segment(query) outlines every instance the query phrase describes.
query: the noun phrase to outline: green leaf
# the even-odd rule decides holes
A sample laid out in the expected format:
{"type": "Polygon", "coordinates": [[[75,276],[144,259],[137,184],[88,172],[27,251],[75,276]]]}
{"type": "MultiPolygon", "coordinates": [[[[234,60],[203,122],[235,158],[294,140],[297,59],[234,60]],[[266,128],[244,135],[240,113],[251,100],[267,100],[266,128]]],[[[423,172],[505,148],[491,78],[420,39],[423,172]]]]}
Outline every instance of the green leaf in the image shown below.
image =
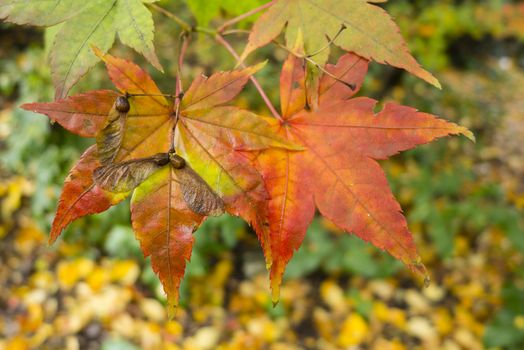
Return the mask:
{"type": "Polygon", "coordinates": [[[286,46],[293,51],[298,38],[302,36],[304,40],[304,49],[307,54],[311,54],[316,63],[322,65],[328,60],[329,50],[327,37],[334,39],[339,31],[344,28],[334,42],[338,46],[347,51],[353,52],[362,57],[401,68],[439,88],[440,84],[436,78],[427,71],[423,69],[411,55],[395,23],[383,9],[364,0],[277,0],[256,22],[249,36],[249,40],[241,59],[245,59],[250,52],[269,43],[285,29],[286,46]]]}
{"type": "Polygon", "coordinates": [[[49,26],[57,24],[72,18],[88,8],[97,4],[97,1],[75,0],[11,0],[0,0],[0,18],[12,23],[21,24],[31,24],[41,26],[49,26]]]}
{"type": "MultiPolygon", "coordinates": [[[[199,25],[203,26],[207,26],[210,21],[218,17],[221,9],[231,15],[236,16],[240,15],[266,3],[268,0],[215,0],[211,1],[207,0],[186,0],[188,6],[195,17],[199,25]]],[[[258,18],[255,16],[251,16],[243,21],[251,22],[258,18]]]]}
{"type": "Polygon", "coordinates": [[[162,67],[156,55],[153,44],[154,32],[154,23],[151,14],[144,4],[139,0],[118,0],[116,20],[115,25],[120,39],[122,43],[132,48],[145,57],[154,67],[163,72],[162,67]]]}
{"type": "Polygon", "coordinates": [[[99,59],[91,50],[91,46],[96,46],[105,52],[112,46],[115,36],[115,31],[113,25],[115,13],[116,0],[105,1],[76,17],[74,21],[69,21],[65,23],[57,35],[52,49],[51,56],[52,77],[55,87],[55,98],[64,98],[72,87],[99,59]]]}
{"type": "Polygon", "coordinates": [[[106,53],[113,45],[116,33],[118,33],[121,42],[144,56],[157,70],[164,71],[155,53],[153,42],[154,34],[154,24],[151,13],[143,3],[153,3],[157,0],[0,0],[0,17],[8,21],[20,24],[28,24],[46,26],[52,26],[46,32],[46,47],[53,42],[50,52],[52,75],[56,99],[64,98],[81,77],[87,73],[99,60],[92,52],[91,47],[95,46],[106,53]]]}
{"type": "Polygon", "coordinates": [[[209,24],[210,20],[218,16],[220,11],[220,1],[198,0],[186,0],[188,6],[191,11],[195,17],[199,25],[203,26],[207,26],[209,24]]]}
{"type": "MultiPolygon", "coordinates": [[[[232,15],[237,16],[247,12],[264,4],[268,2],[267,0],[244,0],[240,1],[236,0],[219,0],[220,5],[223,10],[232,15]]],[[[255,16],[251,17],[250,15],[249,19],[253,20],[257,18],[255,16]]]]}

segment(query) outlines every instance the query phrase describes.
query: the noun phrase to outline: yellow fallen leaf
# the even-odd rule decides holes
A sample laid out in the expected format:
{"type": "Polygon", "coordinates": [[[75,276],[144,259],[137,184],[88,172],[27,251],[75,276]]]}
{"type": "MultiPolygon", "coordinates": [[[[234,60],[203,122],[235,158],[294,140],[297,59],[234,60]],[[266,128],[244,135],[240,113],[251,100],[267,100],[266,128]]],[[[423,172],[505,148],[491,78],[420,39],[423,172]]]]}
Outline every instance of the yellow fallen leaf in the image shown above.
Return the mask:
{"type": "Polygon", "coordinates": [[[30,348],[30,344],[29,340],[24,338],[21,336],[15,336],[15,337],[8,340],[7,340],[5,349],[8,350],[29,350],[30,348]]]}
{"type": "Polygon", "coordinates": [[[203,327],[198,330],[193,337],[189,337],[184,343],[183,350],[211,350],[215,348],[217,344],[220,337],[220,332],[218,329],[211,327],[203,327]]]}
{"type": "Polygon", "coordinates": [[[122,261],[118,261],[113,264],[111,271],[111,280],[122,283],[124,285],[128,286],[134,284],[140,273],[140,270],[136,262],[132,260],[124,260],[122,261]]]}
{"type": "Polygon", "coordinates": [[[45,271],[38,271],[33,274],[30,278],[30,285],[34,288],[38,288],[48,290],[55,290],[57,286],[56,284],[54,275],[49,271],[43,270],[45,271]]]}
{"type": "Polygon", "coordinates": [[[173,336],[179,337],[180,336],[183,334],[183,326],[178,322],[174,320],[171,320],[166,323],[165,328],[166,332],[173,336]]]}
{"type": "Polygon", "coordinates": [[[141,300],[139,305],[140,309],[146,317],[152,321],[161,322],[165,320],[166,316],[166,312],[165,307],[156,300],[154,299],[146,298],[141,300]]]}
{"type": "Polygon", "coordinates": [[[271,343],[278,339],[281,333],[279,329],[275,323],[265,317],[258,318],[254,318],[247,324],[247,328],[250,333],[267,342],[271,343]]]}
{"type": "Polygon", "coordinates": [[[387,340],[383,338],[379,338],[373,343],[372,350],[405,350],[406,348],[398,339],[388,340],[387,340]]]}
{"type": "Polygon", "coordinates": [[[161,349],[162,339],[160,326],[151,322],[143,321],[137,328],[138,335],[140,344],[140,348],[146,350],[152,350],[161,349]]]}
{"type": "Polygon", "coordinates": [[[23,331],[29,333],[34,332],[39,329],[42,324],[44,316],[43,310],[41,304],[31,304],[27,306],[27,314],[22,317],[20,321],[21,321],[21,327],[23,331]]]}
{"type": "Polygon", "coordinates": [[[31,348],[37,349],[42,348],[41,345],[48,339],[53,336],[53,327],[49,324],[44,324],[36,330],[35,334],[31,337],[30,342],[31,348]]]}
{"type": "Polygon", "coordinates": [[[330,280],[326,280],[321,284],[320,289],[320,294],[323,301],[333,310],[339,313],[343,313],[347,310],[347,306],[345,297],[342,289],[336,281],[330,280]]]}
{"type": "Polygon", "coordinates": [[[373,304],[372,310],[373,312],[373,316],[377,318],[380,321],[385,322],[389,320],[389,309],[387,305],[384,303],[379,301],[374,303],[373,304]]]}
{"type": "Polygon", "coordinates": [[[106,268],[100,266],[96,266],[87,277],[86,280],[87,283],[93,291],[97,292],[101,290],[104,286],[108,284],[110,280],[110,274],[107,270],[106,268]]]}
{"type": "Polygon", "coordinates": [[[31,223],[26,223],[18,232],[16,236],[15,243],[16,250],[23,254],[27,255],[38,245],[42,244],[46,239],[46,235],[33,224],[31,223]]]}
{"type": "Polygon", "coordinates": [[[437,333],[434,328],[430,321],[426,318],[422,317],[413,317],[409,319],[407,326],[407,333],[424,341],[429,342],[436,340],[438,338],[437,333]]]}
{"type": "Polygon", "coordinates": [[[79,280],[84,278],[89,275],[92,271],[94,267],[93,261],[87,258],[79,258],[74,260],[66,261],[60,261],[57,267],[57,275],[60,286],[64,289],[67,290],[71,289],[76,283],[79,280]]]}
{"type": "Polygon", "coordinates": [[[369,328],[366,322],[362,316],[357,313],[351,313],[346,319],[343,324],[337,341],[338,344],[343,347],[348,347],[353,345],[357,345],[363,342],[366,338],[369,332],[369,328]]]}
{"type": "Polygon", "coordinates": [[[322,338],[328,340],[326,341],[331,341],[333,338],[333,334],[335,330],[335,325],[332,318],[329,313],[325,310],[321,308],[315,308],[313,313],[313,317],[315,324],[317,330],[322,338]]]}
{"type": "Polygon", "coordinates": [[[433,314],[433,322],[435,325],[438,332],[441,336],[447,336],[453,331],[454,327],[454,322],[450,314],[447,309],[443,308],[438,308],[433,314]]]}

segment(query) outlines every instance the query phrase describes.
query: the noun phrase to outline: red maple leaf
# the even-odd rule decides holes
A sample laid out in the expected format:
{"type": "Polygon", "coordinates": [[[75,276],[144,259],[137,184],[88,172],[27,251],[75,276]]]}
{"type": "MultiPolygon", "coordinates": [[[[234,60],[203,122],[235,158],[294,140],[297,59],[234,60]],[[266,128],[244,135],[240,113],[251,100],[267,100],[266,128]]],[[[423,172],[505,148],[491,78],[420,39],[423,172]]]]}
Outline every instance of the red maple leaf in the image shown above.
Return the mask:
{"type": "Polygon", "coordinates": [[[360,87],[367,71],[368,61],[353,54],[343,55],[336,65],[327,65],[326,70],[339,80],[327,75],[322,76],[319,85],[319,105],[317,110],[311,111],[306,110],[307,97],[303,60],[291,55],[283,66],[280,82],[282,121],[273,121],[274,128],[281,136],[304,147],[305,151],[271,150],[263,151],[257,159],[271,198],[269,202],[270,244],[272,253],[271,284],[274,303],[278,300],[279,288],[286,264],[301,244],[316,209],[337,226],[386,251],[417,273],[426,276],[426,271],[421,262],[400,206],[393,196],[384,173],[377,162],[400,152],[448,135],[461,134],[473,139],[472,133],[465,128],[411,108],[388,102],[380,113],[373,112],[378,101],[365,97],[353,97],[360,87]],[[357,86],[351,91],[350,84],[357,86]]]}

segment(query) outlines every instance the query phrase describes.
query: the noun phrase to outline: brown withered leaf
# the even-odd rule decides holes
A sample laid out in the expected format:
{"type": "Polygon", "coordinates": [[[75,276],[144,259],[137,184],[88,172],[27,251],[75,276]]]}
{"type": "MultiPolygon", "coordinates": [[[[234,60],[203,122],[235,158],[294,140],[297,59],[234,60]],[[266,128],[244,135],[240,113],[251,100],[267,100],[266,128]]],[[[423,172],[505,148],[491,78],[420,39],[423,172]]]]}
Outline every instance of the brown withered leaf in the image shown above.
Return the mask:
{"type": "Polygon", "coordinates": [[[183,199],[191,210],[200,215],[207,216],[218,216],[224,213],[224,202],[210,187],[180,156],[173,153],[160,153],[150,157],[106,165],[95,169],[93,176],[94,182],[102,189],[115,193],[123,193],[131,191],[143,182],[155,172],[170,163],[175,177],[174,180],[179,184],[183,199]]]}
{"type": "MultiPolygon", "coordinates": [[[[194,211],[195,213],[206,216],[218,216],[224,213],[225,204],[222,200],[211,188],[189,165],[185,164],[183,167],[179,168],[173,164],[176,158],[171,160],[173,165],[175,177],[175,181],[179,183],[184,200],[190,209],[194,211]]],[[[179,157],[178,155],[174,155],[172,156],[179,157]]]]}
{"type": "Polygon", "coordinates": [[[93,178],[96,184],[103,189],[115,193],[119,193],[128,192],[132,190],[154,173],[169,162],[169,157],[167,153],[160,153],[150,157],[122,162],[118,163],[110,164],[98,168],[94,171],[93,178]]]}
{"type": "Polygon", "coordinates": [[[118,96],[108,116],[108,124],[98,133],[96,138],[99,160],[102,165],[106,165],[113,162],[121,147],[126,124],[127,114],[129,112],[130,106],[127,97],[123,96],[118,96]]]}

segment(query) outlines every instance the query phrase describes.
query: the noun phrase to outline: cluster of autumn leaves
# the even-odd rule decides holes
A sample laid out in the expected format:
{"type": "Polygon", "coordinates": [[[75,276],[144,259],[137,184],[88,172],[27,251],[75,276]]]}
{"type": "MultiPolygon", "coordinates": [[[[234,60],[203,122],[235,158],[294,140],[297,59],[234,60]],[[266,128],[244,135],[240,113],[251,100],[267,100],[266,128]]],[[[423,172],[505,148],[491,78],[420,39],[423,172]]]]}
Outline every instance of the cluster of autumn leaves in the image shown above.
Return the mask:
{"type": "Polygon", "coordinates": [[[280,79],[281,119],[269,119],[228,104],[243,88],[250,76],[262,68],[264,64],[196,78],[180,100],[163,95],[149,75],[134,63],[96,51],[106,64],[109,76],[119,91],[93,91],[48,103],[29,103],[21,108],[45,114],[68,130],[81,136],[97,138],[97,142],[85,151],[66,179],[51,233],[51,241],[55,240],[69,223],[83,216],[104,211],[131,195],[131,222],[145,256],[149,256],[168,296],[170,310],[177,305],[178,289],[191,253],[195,231],[207,216],[226,212],[244,218],[254,229],[262,246],[271,278],[273,301],[278,301],[279,289],[285,267],[295,250],[299,248],[316,209],[340,228],[355,234],[399,259],[415,272],[426,275],[400,207],[388,186],[387,179],[376,161],[444,136],[458,133],[473,138],[467,129],[411,108],[389,103],[378,113],[373,112],[377,101],[364,97],[355,97],[367,72],[368,61],[352,53],[344,54],[335,65],[327,65],[314,90],[306,84],[306,69],[302,58],[290,54],[283,66],[280,79]],[[308,101],[315,93],[317,106],[312,108],[308,101]]]}

